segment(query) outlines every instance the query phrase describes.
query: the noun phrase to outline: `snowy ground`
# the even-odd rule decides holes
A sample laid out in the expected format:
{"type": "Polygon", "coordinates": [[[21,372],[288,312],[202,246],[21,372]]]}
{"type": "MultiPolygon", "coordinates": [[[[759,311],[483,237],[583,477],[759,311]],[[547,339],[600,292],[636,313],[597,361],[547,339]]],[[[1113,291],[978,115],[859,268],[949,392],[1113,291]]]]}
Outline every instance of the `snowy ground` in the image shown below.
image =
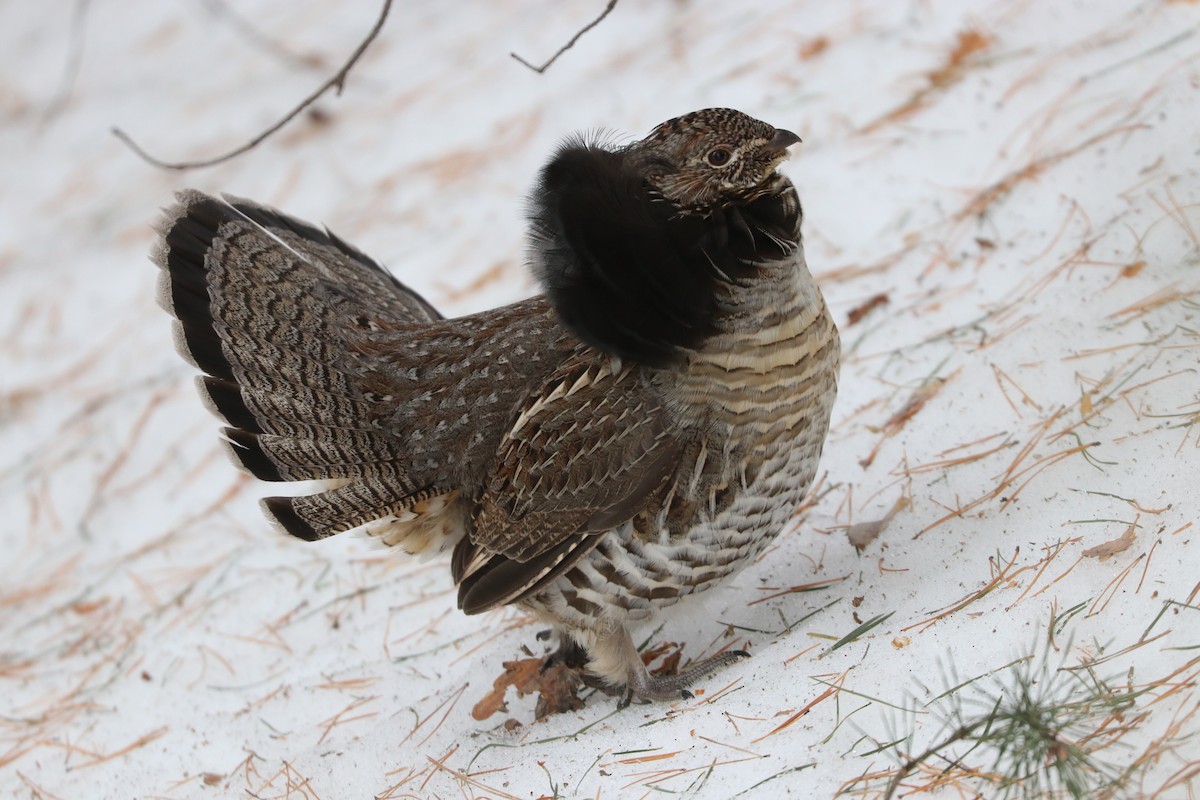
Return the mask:
{"type": "MultiPolygon", "coordinates": [[[[139,160],[108,131],[115,124],[163,159],[211,156],[254,135],[330,75],[370,28],[379,6],[318,0],[219,2],[0,4],[0,553],[0,795],[39,798],[646,797],[880,797],[901,761],[948,737],[947,708],[975,716],[1030,663],[1049,661],[1037,685],[1065,700],[1092,692],[1098,700],[1062,737],[1128,778],[1116,797],[1194,798],[1200,794],[1200,371],[1200,7],[1194,2],[635,2],[627,0],[541,76],[508,57],[542,61],[603,9],[603,3],[506,2],[400,3],[341,95],[248,154],[212,170],[164,173],[139,160]],[[685,643],[685,660],[734,643],[755,657],[710,677],[694,701],[623,709],[595,694],[582,710],[534,723],[532,697],[479,721],[471,714],[509,662],[543,650],[536,628],[511,611],[468,619],[457,613],[445,562],[416,563],[348,535],[313,547],[274,534],[255,507],[268,488],[238,476],[217,451],[216,424],[201,407],[153,297],[149,222],[180,186],[240,193],[323,223],[381,260],[450,314],[502,304],[534,291],[522,264],[522,195],[557,139],[600,126],[638,137],[666,117],[709,105],[732,105],[803,136],[788,166],[805,202],[807,254],[842,329],[846,361],[816,502],[763,558],[694,612],[671,619],[652,640],[685,643]],[[879,532],[859,553],[848,539],[879,532]]],[[[984,746],[954,764],[938,754],[906,777],[897,796],[999,797],[986,773],[1006,767],[984,746]]]]}

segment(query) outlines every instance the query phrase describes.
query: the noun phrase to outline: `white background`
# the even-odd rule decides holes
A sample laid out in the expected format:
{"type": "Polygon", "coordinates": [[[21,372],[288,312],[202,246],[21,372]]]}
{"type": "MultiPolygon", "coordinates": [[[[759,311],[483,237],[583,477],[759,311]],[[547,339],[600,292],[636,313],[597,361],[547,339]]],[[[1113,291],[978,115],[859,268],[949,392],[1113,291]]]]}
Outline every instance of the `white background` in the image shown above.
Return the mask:
{"type": "MultiPolygon", "coordinates": [[[[645,797],[668,791],[696,797],[878,797],[897,758],[879,746],[912,733],[900,750],[917,754],[944,734],[933,697],[960,683],[993,693],[1029,654],[1141,694],[1119,717],[1090,719],[1102,760],[1132,774],[1128,797],[1195,798],[1199,787],[1200,374],[1200,8],[1193,2],[625,2],[541,76],[508,57],[542,61],[599,12],[603,3],[505,2],[401,3],[339,96],[250,153],[217,168],[181,174],[150,168],[109,133],[115,124],[163,159],[212,156],[258,133],[334,71],[374,22],[375,2],[239,2],[235,18],[215,2],[0,4],[0,795],[22,797],[645,797]],[[510,697],[507,711],[477,722],[470,711],[523,648],[542,653],[536,627],[511,610],[468,619],[457,612],[446,562],[417,563],[351,535],[309,546],[271,531],[255,504],[272,489],[239,476],[218,451],[215,421],[201,408],[153,295],[150,222],[181,186],[242,194],[330,226],[453,315],[502,304],[536,291],[522,264],[523,198],[539,166],[565,134],[600,127],[636,138],[667,117],[712,105],[733,106],[803,136],[787,169],[804,200],[807,253],[843,333],[845,363],[817,501],[756,565],[648,638],[678,643],[694,659],[734,641],[754,657],[707,678],[695,701],[625,708],[594,694],[583,709],[534,724],[532,699],[510,697]],[[848,542],[847,526],[886,518],[881,534],[859,554],[848,542]],[[1082,554],[1129,531],[1133,543],[1106,561],[1082,554]],[[891,614],[841,648],[831,646],[866,621],[891,614]],[[885,297],[852,325],[850,311],[885,297]]],[[[902,790],[955,798],[996,792],[935,760],[902,790]]],[[[968,765],[987,771],[992,756],[977,751],[968,765]]]]}

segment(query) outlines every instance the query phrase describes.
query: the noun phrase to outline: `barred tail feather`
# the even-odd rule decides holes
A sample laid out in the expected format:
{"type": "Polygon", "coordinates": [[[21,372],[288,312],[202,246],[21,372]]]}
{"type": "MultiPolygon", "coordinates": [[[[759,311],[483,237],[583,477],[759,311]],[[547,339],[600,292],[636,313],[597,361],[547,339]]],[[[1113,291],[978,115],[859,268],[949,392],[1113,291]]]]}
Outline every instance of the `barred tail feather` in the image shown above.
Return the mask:
{"type": "Polygon", "coordinates": [[[310,496],[268,498],[263,504],[267,514],[293,535],[311,541],[382,519],[391,539],[405,547],[406,524],[418,519],[413,546],[437,526],[428,519],[445,513],[447,502],[420,514],[410,510],[445,492],[429,488],[428,475],[418,479],[408,473],[404,441],[376,424],[376,405],[363,386],[364,368],[351,341],[354,330],[347,322],[365,314],[395,325],[426,323],[442,318],[433,307],[360,252],[329,233],[257,204],[229,197],[225,201],[187,190],[159,224],[161,240],[152,257],[160,267],[159,303],[176,317],[173,328],[179,352],[206,374],[196,382],[207,405],[230,424],[223,436],[236,463],[258,478],[269,481],[330,480],[333,488],[310,496]]]}
{"type": "MultiPolygon", "coordinates": [[[[261,503],[266,515],[291,535],[306,541],[316,541],[370,523],[392,517],[396,523],[409,524],[421,513],[422,505],[434,497],[449,497],[441,492],[425,491],[398,498],[392,484],[372,477],[345,483],[318,494],[290,497],[280,496],[264,498],[261,503]]],[[[439,504],[432,512],[440,516],[462,518],[456,493],[451,493],[450,501],[439,504]]],[[[389,544],[407,545],[402,534],[389,544]]],[[[421,548],[409,552],[423,552],[421,548]]]]}
{"type": "Polygon", "coordinates": [[[392,481],[393,497],[397,493],[412,494],[421,488],[412,485],[405,471],[395,458],[394,445],[375,437],[346,430],[336,437],[321,436],[308,439],[253,433],[233,428],[224,428],[224,433],[235,457],[246,470],[265,481],[293,481],[367,477],[386,478],[392,481]]]}
{"type": "Polygon", "coordinates": [[[309,439],[317,435],[317,429],[377,432],[369,423],[370,405],[339,395],[313,390],[302,392],[271,392],[210,376],[199,376],[196,381],[198,391],[206,407],[233,427],[253,433],[265,433],[309,439]]]}

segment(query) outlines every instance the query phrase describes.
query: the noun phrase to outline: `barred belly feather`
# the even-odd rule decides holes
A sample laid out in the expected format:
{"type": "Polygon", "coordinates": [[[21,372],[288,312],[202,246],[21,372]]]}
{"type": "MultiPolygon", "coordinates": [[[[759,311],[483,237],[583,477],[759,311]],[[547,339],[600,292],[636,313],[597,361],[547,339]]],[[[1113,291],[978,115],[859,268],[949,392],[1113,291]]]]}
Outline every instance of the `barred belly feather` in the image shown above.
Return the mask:
{"type": "Polygon", "coordinates": [[[692,355],[677,384],[681,405],[719,431],[712,444],[719,452],[702,451],[690,475],[709,487],[686,530],[671,530],[671,505],[664,505],[644,531],[631,521],[612,532],[589,556],[525,604],[534,612],[570,628],[603,630],[617,624],[647,622],[685,597],[726,580],[755,559],[784,530],[803,501],[815,475],[835,395],[840,353],[837,329],[805,264],[789,262],[767,270],[748,286],[735,287],[727,302],[749,312],[731,323],[705,349],[692,355]],[[721,501],[730,483],[737,485],[730,501],[721,501]],[[770,322],[762,327],[750,324],[756,317],[770,322]]]}

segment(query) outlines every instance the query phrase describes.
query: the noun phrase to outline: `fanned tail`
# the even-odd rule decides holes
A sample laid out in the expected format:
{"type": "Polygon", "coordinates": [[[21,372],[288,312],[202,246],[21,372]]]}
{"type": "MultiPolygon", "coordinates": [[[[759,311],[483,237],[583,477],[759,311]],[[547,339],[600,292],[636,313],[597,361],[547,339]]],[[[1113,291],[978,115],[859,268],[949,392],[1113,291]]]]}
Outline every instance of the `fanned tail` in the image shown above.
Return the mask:
{"type": "Polygon", "coordinates": [[[289,533],[305,540],[319,539],[383,518],[386,524],[375,532],[389,542],[416,551],[433,543],[446,547],[436,536],[408,543],[404,527],[396,528],[452,488],[436,486],[436,476],[412,475],[402,439],[376,424],[378,405],[388,399],[371,394],[369,375],[349,338],[382,323],[393,329],[426,325],[442,318],[430,304],[369,258],[329,233],[260,205],[233,198],[222,200],[194,191],[184,191],[157,226],[162,238],[152,257],[160,268],[159,303],[174,316],[177,349],[207,375],[197,381],[207,404],[230,424],[224,435],[236,462],[257,477],[269,481],[330,480],[329,488],[316,495],[266,498],[263,509],[289,533]]]}

